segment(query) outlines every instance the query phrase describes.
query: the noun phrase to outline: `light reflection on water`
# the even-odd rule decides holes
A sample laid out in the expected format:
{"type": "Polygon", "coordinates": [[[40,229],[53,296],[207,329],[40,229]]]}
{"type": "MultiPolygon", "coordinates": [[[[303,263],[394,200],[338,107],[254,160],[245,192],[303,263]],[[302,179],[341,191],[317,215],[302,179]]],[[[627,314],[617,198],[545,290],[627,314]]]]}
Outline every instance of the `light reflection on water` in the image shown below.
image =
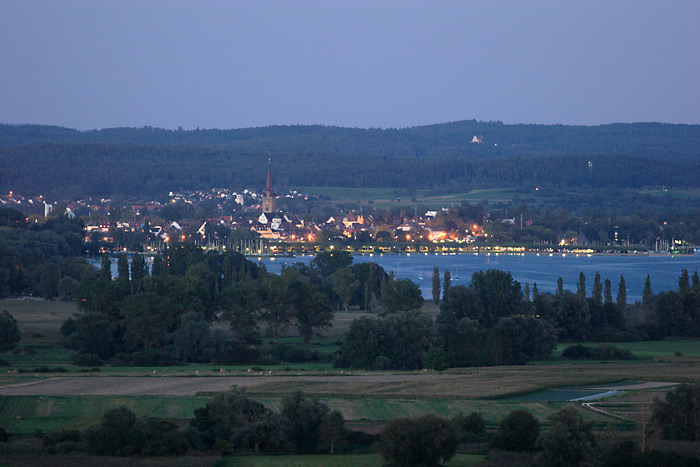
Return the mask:
{"type": "MultiPolygon", "coordinates": [[[[468,285],[473,273],[480,270],[497,269],[508,271],[524,286],[529,281],[531,289],[535,281],[540,292],[553,292],[556,288],[558,278],[562,277],[565,289],[575,291],[580,272],[585,273],[588,296],[590,295],[596,270],[601,274],[601,282],[608,278],[612,284],[613,298],[617,293],[620,276],[624,274],[629,302],[640,300],[646,276],[650,275],[653,292],[677,290],[679,276],[684,268],[689,270],[692,276],[693,271],[700,268],[700,255],[652,256],[610,255],[595,255],[591,256],[570,254],[565,255],[531,254],[487,254],[425,255],[416,253],[409,255],[353,255],[353,263],[374,262],[382,266],[387,272],[394,271],[395,276],[409,279],[419,284],[424,298],[430,298],[432,294],[432,281],[433,267],[438,266],[441,275],[449,269],[454,285],[468,285]]],[[[307,265],[315,256],[305,255],[292,258],[261,258],[269,272],[279,273],[283,264],[291,265],[297,261],[307,265]]],[[[258,261],[256,256],[252,261],[258,261]]]]}

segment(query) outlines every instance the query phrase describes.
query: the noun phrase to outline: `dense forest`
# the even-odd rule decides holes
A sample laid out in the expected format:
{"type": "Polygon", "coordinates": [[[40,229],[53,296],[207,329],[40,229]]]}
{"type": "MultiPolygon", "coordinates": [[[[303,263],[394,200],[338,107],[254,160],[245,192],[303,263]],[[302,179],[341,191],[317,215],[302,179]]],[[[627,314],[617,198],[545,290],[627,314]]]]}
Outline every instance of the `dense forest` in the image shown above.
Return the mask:
{"type": "Polygon", "coordinates": [[[138,129],[120,128],[81,132],[60,127],[0,125],[0,191],[13,190],[28,195],[42,194],[58,198],[89,196],[152,196],[173,190],[227,187],[239,189],[261,185],[266,159],[273,156],[277,187],[313,185],[322,186],[419,188],[463,190],[478,187],[548,187],[564,189],[636,188],[648,186],[694,187],[700,185],[700,131],[698,125],[623,124],[592,127],[551,125],[507,125],[497,122],[467,121],[398,130],[357,129],[317,126],[291,126],[233,130],[166,130],[147,127],[138,129]],[[475,134],[483,138],[483,144],[471,143],[475,134]]]}
{"type": "Polygon", "coordinates": [[[496,156],[519,157],[532,157],[564,155],[610,154],[630,155],[667,160],[696,159],[700,151],[700,126],[651,123],[615,124],[596,126],[536,125],[508,125],[501,122],[482,122],[471,120],[399,129],[372,129],[346,128],[317,125],[297,125],[225,130],[169,130],[149,127],[137,128],[116,128],[86,131],[43,125],[0,125],[0,147],[47,143],[92,144],[123,144],[181,146],[235,149],[239,152],[282,153],[319,153],[432,158],[459,156],[491,157],[496,156]],[[471,143],[473,136],[481,136],[483,144],[471,143]]]}
{"type": "MultiPolygon", "coordinates": [[[[481,159],[464,156],[448,156],[441,158],[406,158],[398,156],[290,152],[274,155],[276,186],[325,186],[451,189],[461,192],[473,188],[496,187],[526,188],[541,187],[589,189],[613,187],[620,188],[638,188],[648,186],[700,187],[700,160],[677,161],[672,164],[639,157],[614,155],[481,159]]],[[[0,192],[13,190],[26,195],[43,195],[61,199],[88,196],[152,196],[178,190],[223,187],[239,189],[261,186],[269,153],[207,148],[108,144],[46,144],[0,148],[0,192]]]]}

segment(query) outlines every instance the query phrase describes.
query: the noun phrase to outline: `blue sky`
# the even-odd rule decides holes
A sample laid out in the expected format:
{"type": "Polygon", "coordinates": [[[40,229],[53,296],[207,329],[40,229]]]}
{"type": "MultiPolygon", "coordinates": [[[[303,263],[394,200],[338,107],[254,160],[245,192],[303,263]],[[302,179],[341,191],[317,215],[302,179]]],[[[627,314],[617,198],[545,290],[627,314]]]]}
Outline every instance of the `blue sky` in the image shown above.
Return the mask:
{"type": "Polygon", "coordinates": [[[0,4],[0,122],[54,124],[82,129],[147,125],[169,128],[233,128],[279,124],[321,124],[359,127],[401,127],[468,119],[526,123],[592,124],[645,121],[700,124],[700,1],[401,1],[175,1],[59,1],[3,0],[0,4]]]}

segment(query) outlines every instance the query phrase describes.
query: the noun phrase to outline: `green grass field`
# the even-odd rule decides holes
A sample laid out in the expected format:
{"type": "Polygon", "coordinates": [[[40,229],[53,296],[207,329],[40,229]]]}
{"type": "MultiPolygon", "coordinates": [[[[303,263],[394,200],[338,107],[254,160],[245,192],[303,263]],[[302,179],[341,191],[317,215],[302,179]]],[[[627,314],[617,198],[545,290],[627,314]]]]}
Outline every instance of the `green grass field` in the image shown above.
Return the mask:
{"type": "Polygon", "coordinates": [[[378,208],[388,208],[398,206],[416,206],[424,208],[435,208],[448,207],[460,204],[462,200],[466,200],[473,204],[485,201],[492,203],[511,201],[516,192],[508,189],[482,189],[459,193],[437,194],[430,194],[429,190],[417,190],[413,193],[408,191],[391,188],[357,188],[335,187],[296,187],[298,191],[305,193],[329,198],[331,202],[338,204],[354,203],[367,204],[371,201],[371,206],[378,208]]]}
{"type": "Polygon", "coordinates": [[[143,396],[133,397],[106,396],[0,396],[0,424],[18,433],[33,432],[37,427],[48,432],[66,428],[82,430],[98,423],[105,412],[115,407],[126,406],[140,417],[159,417],[183,421],[192,418],[195,410],[205,405],[210,398],[190,397],[143,396]]]}
{"type": "MultiPolygon", "coordinates": [[[[555,200],[538,196],[534,196],[534,192],[499,188],[477,189],[466,192],[437,194],[431,194],[430,190],[420,189],[411,191],[392,188],[364,188],[303,186],[294,188],[299,192],[326,197],[333,203],[338,204],[356,203],[383,209],[399,206],[406,206],[428,208],[439,208],[459,205],[462,200],[466,200],[473,204],[484,202],[491,203],[510,203],[513,199],[514,195],[518,194],[530,207],[539,207],[556,204],[555,200]]],[[[668,197],[686,200],[700,200],[700,188],[672,188],[654,187],[637,190],[641,194],[647,194],[657,197],[668,197]]]]}

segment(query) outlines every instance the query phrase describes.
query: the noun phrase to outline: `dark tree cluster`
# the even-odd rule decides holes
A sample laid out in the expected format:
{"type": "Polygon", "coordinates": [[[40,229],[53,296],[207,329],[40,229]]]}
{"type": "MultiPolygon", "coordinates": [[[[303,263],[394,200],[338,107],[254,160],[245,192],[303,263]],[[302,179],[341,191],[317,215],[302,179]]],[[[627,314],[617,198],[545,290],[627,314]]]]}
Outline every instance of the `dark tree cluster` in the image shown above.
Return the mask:
{"type": "Polygon", "coordinates": [[[389,280],[382,268],[375,264],[351,265],[353,258],[346,252],[320,253],[308,267],[299,263],[284,268],[280,275],[270,274],[238,253],[204,253],[202,249],[186,244],[173,244],[163,256],[154,255],[150,271],[142,255],[134,254],[130,262],[123,252],[117,257],[117,277],[111,278],[111,260],[104,254],[101,270],[83,279],[75,293],[84,314],[66,321],[62,327],[65,345],[77,351],[76,364],[106,360],[119,365],[147,365],[195,362],[213,362],[219,364],[267,364],[303,362],[322,358],[316,351],[282,344],[261,345],[261,335],[274,336],[294,325],[306,344],[331,324],[334,308],[359,302],[367,309],[381,298],[382,285],[389,280]],[[211,322],[222,319],[230,324],[231,336],[220,330],[212,330],[211,322]]]}
{"type": "Polygon", "coordinates": [[[452,286],[448,275],[446,274],[444,289],[445,291],[437,321],[438,342],[444,350],[448,366],[474,366],[520,364],[535,359],[545,358],[555,349],[557,341],[553,327],[545,320],[529,314],[529,304],[526,300],[519,283],[508,273],[496,270],[474,272],[471,282],[466,286],[452,286]]]}
{"type": "Polygon", "coordinates": [[[14,349],[21,339],[21,334],[16,321],[12,315],[4,309],[0,314],[0,352],[5,352],[14,349]]]}
{"type": "Polygon", "coordinates": [[[427,466],[438,465],[451,459],[456,452],[458,441],[455,428],[448,420],[432,415],[424,415],[416,418],[399,418],[389,421],[382,430],[379,436],[379,448],[383,459],[388,462],[399,467],[405,467],[423,465],[427,466]]]}
{"type": "Polygon", "coordinates": [[[276,413],[240,392],[233,390],[216,396],[203,408],[197,410],[185,434],[195,448],[202,450],[215,450],[225,453],[262,453],[260,452],[306,454],[343,452],[349,449],[367,448],[373,441],[373,436],[365,437],[347,429],[342,415],[314,397],[308,397],[299,390],[282,397],[280,413],[276,413]]]}
{"type": "Polygon", "coordinates": [[[0,208],[0,297],[31,295],[52,299],[59,298],[66,300],[74,299],[76,289],[80,281],[90,275],[92,268],[86,260],[79,257],[83,247],[83,225],[81,221],[73,221],[63,217],[52,218],[42,223],[27,224],[25,217],[15,210],[0,208]]]}
{"type": "Polygon", "coordinates": [[[417,311],[408,311],[389,314],[381,318],[369,318],[363,317],[352,322],[350,329],[346,332],[336,365],[340,367],[345,367],[378,370],[394,369],[411,370],[421,368],[425,354],[436,344],[435,326],[431,318],[425,314],[417,311]]]}
{"type": "Polygon", "coordinates": [[[584,274],[580,273],[576,293],[564,289],[563,282],[559,277],[557,291],[553,294],[536,292],[536,284],[534,284],[533,296],[530,305],[531,312],[547,320],[556,330],[558,339],[578,342],[593,339],[606,341],[638,339],[639,338],[626,331],[626,317],[628,309],[626,301],[626,287],[623,275],[620,279],[615,302],[613,302],[612,283],[606,279],[603,285],[599,273],[595,275],[591,296],[587,296],[586,278],[584,274]]]}
{"type": "Polygon", "coordinates": [[[183,429],[172,421],[158,418],[139,417],[126,407],[122,406],[107,411],[98,425],[92,426],[85,431],[69,430],[45,434],[37,431],[43,439],[42,444],[55,452],[83,451],[100,456],[121,457],[168,457],[206,453],[233,454],[304,454],[368,452],[377,436],[347,429],[342,415],[314,397],[308,397],[298,390],[283,397],[279,414],[235,389],[215,395],[204,407],[196,410],[187,427],[183,429]]]}
{"type": "MultiPolygon", "coordinates": [[[[316,330],[329,325],[332,314],[327,297],[306,277],[292,267],[279,276],[269,274],[237,253],[204,253],[201,249],[183,244],[175,244],[162,257],[154,256],[150,273],[141,255],[135,254],[130,265],[125,254],[120,254],[117,261],[118,277],[112,279],[109,268],[110,262],[105,256],[101,272],[83,280],[77,292],[79,305],[86,313],[65,323],[62,329],[66,344],[81,354],[94,355],[102,359],[112,359],[112,363],[144,365],[178,362],[214,362],[222,364],[254,363],[259,357],[256,347],[260,340],[260,327],[263,323],[269,332],[274,333],[294,323],[307,342],[316,330]],[[220,318],[230,321],[234,338],[229,338],[221,330],[213,331],[210,322],[220,318]]],[[[271,349],[268,358],[275,352],[281,349],[271,349]]]]}
{"type": "Polygon", "coordinates": [[[176,456],[185,454],[189,450],[190,445],[176,424],[167,420],[152,418],[144,419],[138,418],[135,414],[125,407],[118,407],[105,413],[100,424],[89,429],[85,433],[85,438],[92,453],[102,456],[120,456],[124,457],[137,455],[144,456],[176,456]]]}
{"type": "Polygon", "coordinates": [[[656,426],[664,439],[683,441],[700,441],[700,385],[694,384],[683,384],[671,391],[667,392],[663,400],[655,399],[652,416],[652,424],[656,426]]]}
{"type": "Polygon", "coordinates": [[[662,334],[666,336],[700,337],[700,281],[697,270],[693,273],[692,278],[687,270],[683,270],[678,282],[679,286],[678,291],[661,292],[656,296],[650,295],[646,302],[654,306],[658,325],[662,334]]]}

